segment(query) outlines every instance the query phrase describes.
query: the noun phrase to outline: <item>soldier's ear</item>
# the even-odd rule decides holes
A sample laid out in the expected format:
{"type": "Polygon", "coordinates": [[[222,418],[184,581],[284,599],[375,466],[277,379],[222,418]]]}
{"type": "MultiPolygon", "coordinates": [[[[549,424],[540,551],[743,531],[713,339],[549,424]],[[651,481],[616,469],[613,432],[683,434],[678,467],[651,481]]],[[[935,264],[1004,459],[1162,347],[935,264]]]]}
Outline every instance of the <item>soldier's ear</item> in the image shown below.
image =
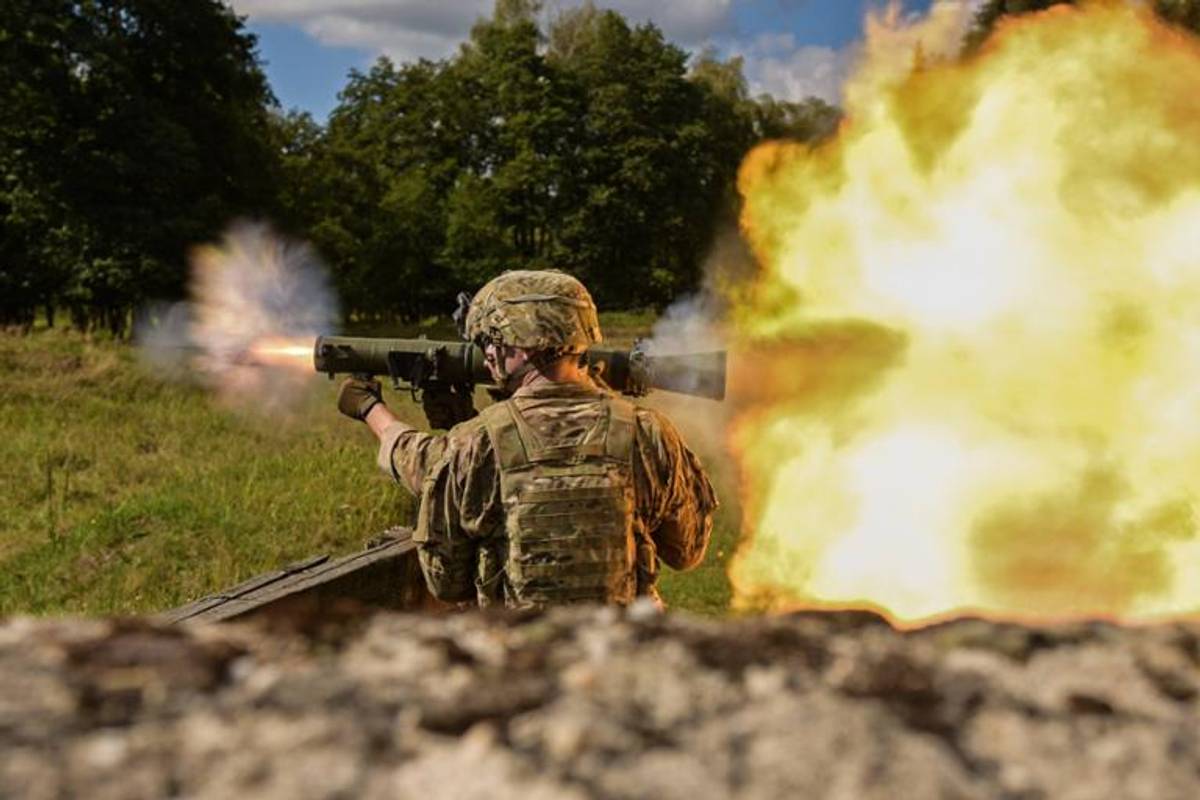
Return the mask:
{"type": "Polygon", "coordinates": [[[514,346],[506,346],[504,348],[504,357],[506,361],[510,357],[516,358],[517,362],[516,366],[522,366],[533,361],[531,352],[525,348],[514,346]]]}

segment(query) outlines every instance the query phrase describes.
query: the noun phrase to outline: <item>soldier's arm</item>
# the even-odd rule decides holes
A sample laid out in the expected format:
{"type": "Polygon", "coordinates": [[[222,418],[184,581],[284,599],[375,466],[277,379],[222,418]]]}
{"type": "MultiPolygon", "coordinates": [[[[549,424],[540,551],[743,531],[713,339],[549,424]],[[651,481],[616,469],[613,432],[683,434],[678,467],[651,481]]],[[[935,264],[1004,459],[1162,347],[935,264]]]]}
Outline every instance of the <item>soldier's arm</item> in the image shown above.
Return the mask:
{"type": "Polygon", "coordinates": [[[445,503],[453,477],[450,466],[444,461],[438,465],[422,489],[420,515],[414,536],[418,546],[418,559],[429,590],[437,599],[447,602],[457,602],[475,599],[474,577],[477,560],[477,543],[465,535],[454,522],[453,515],[445,514],[445,503]]]}
{"type": "Polygon", "coordinates": [[[426,476],[445,451],[446,437],[424,432],[398,419],[386,405],[379,403],[372,408],[365,418],[365,422],[380,441],[378,463],[381,469],[396,481],[403,484],[413,493],[419,495],[426,476]]]}
{"type": "Polygon", "coordinates": [[[435,465],[421,490],[420,515],[414,537],[418,544],[418,555],[430,591],[442,601],[475,600],[479,550],[482,543],[503,528],[503,513],[500,499],[499,478],[489,440],[481,423],[466,423],[445,439],[445,451],[435,465]]]}
{"type": "Polygon", "coordinates": [[[659,557],[670,567],[681,570],[693,569],[702,562],[711,537],[713,514],[718,505],[714,489],[698,459],[684,443],[677,430],[664,416],[648,409],[639,409],[634,469],[640,516],[645,520],[659,557]]]}

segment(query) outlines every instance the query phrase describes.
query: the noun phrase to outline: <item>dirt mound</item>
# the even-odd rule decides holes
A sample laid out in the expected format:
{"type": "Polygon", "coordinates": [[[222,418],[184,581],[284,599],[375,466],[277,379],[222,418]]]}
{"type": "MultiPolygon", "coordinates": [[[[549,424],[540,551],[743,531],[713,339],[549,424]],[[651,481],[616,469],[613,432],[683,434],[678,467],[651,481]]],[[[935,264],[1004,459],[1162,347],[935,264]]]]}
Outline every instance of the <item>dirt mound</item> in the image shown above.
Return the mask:
{"type": "Polygon", "coordinates": [[[1200,626],[1174,625],[1134,629],[1095,624],[1033,629],[966,620],[903,635],[869,614],[810,614],[722,623],[636,609],[626,615],[610,609],[566,610],[537,615],[377,616],[265,620],[257,624],[169,629],[144,620],[6,621],[0,632],[0,797],[379,798],[720,798],[727,797],[888,798],[1191,798],[1200,796],[1199,690],[1200,626]]]}

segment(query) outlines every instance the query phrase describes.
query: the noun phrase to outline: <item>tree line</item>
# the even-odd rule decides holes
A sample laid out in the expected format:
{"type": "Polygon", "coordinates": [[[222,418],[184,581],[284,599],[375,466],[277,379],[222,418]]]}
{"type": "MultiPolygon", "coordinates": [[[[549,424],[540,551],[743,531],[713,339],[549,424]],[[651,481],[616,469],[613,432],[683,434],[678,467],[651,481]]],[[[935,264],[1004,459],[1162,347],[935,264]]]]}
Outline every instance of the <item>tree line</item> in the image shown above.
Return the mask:
{"type": "MultiPolygon", "coordinates": [[[[395,64],[382,57],[368,71],[351,73],[328,120],[321,125],[305,113],[281,111],[263,74],[254,36],[222,0],[0,0],[0,325],[30,325],[36,316],[125,333],[132,314],[149,299],[180,297],[185,289],[187,248],[215,237],[235,217],[262,219],[314,244],[330,266],[347,316],[412,319],[446,312],[458,290],[473,288],[505,268],[556,266],[578,274],[608,308],[662,304],[696,286],[714,231],[736,224],[737,202],[734,183],[741,156],[757,141],[773,137],[813,142],[834,132],[841,112],[817,98],[794,102],[750,94],[739,58],[721,60],[711,50],[689,55],[652,24],[633,25],[621,15],[586,3],[543,24],[539,0],[497,0],[492,16],[479,20],[457,54],[444,60],[395,64]]],[[[979,11],[967,44],[980,41],[999,17],[1055,4],[1033,0],[989,0],[979,11]]],[[[1157,0],[1156,7],[1165,18],[1200,31],[1200,0],[1157,0]]]]}

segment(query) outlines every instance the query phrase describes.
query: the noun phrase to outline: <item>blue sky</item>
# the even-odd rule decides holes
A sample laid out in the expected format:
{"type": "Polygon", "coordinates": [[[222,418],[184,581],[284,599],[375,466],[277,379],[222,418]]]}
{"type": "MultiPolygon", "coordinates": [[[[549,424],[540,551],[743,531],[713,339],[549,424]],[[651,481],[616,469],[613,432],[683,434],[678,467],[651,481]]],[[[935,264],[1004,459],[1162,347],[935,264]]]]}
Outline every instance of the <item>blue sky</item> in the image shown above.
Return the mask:
{"type": "MultiPolygon", "coordinates": [[[[453,54],[477,17],[491,13],[492,0],[232,0],[232,5],[259,38],[259,51],[275,94],[285,108],[299,108],[324,121],[350,69],[367,67],[381,54],[402,62],[420,57],[443,58],[453,54]]],[[[743,55],[752,92],[767,91],[780,98],[797,99],[813,94],[836,101],[840,84],[851,64],[866,10],[883,6],[885,0],[612,0],[595,4],[618,9],[633,22],[654,21],[672,41],[693,52],[713,44],[723,56],[743,55]]],[[[903,11],[924,14],[933,0],[902,0],[903,11]]],[[[549,0],[549,13],[574,5],[573,0],[549,0]]],[[[973,0],[941,0],[969,3],[973,0]]]]}

